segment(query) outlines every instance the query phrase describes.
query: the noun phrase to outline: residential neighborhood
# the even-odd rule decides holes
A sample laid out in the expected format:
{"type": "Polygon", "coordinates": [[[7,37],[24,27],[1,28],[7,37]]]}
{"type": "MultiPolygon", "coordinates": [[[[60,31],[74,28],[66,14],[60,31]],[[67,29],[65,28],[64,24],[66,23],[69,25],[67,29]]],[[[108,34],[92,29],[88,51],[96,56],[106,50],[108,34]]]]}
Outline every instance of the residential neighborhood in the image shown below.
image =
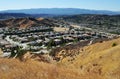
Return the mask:
{"type": "MultiPolygon", "coordinates": [[[[21,29],[15,28],[8,29],[7,27],[5,28],[0,28],[0,48],[2,49],[3,53],[4,54],[0,57],[7,57],[11,56],[12,53],[13,55],[13,51],[16,55],[20,50],[25,51],[31,51],[33,53],[45,54],[50,52],[53,49],[57,47],[65,46],[70,45],[83,41],[90,41],[90,44],[92,44],[92,42],[94,39],[105,38],[109,39],[110,38],[114,38],[118,36],[113,34],[101,32],[96,32],[87,28],[83,28],[73,27],[69,29],[62,31],[54,31],[54,27],[44,26],[36,26],[34,27],[29,27],[25,29],[21,29]]],[[[67,28],[66,26],[62,28],[67,28]]],[[[69,27],[71,27],[70,25],[69,27]]],[[[57,28],[56,26],[55,28],[57,28]]],[[[58,28],[59,30],[59,27],[58,28]]]]}

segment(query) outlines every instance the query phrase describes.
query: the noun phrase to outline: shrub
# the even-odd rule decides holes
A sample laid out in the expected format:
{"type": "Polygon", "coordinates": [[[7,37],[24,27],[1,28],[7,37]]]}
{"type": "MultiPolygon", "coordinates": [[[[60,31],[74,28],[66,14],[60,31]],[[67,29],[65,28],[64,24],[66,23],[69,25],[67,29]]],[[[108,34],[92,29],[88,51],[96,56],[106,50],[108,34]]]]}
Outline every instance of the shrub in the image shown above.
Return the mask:
{"type": "Polygon", "coordinates": [[[55,45],[54,41],[55,40],[51,39],[48,44],[47,47],[47,49],[51,49],[53,45],[54,47],[55,45]]]}
{"type": "Polygon", "coordinates": [[[112,47],[117,46],[117,43],[113,43],[112,46],[112,47]]]}

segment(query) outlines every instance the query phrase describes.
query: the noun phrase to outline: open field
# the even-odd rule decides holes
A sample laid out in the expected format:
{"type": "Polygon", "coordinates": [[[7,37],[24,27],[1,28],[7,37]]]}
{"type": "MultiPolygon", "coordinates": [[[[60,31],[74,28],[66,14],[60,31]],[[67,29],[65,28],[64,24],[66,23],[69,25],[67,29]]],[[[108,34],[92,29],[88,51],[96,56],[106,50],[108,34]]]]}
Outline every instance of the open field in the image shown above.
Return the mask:
{"type": "Polygon", "coordinates": [[[64,32],[69,30],[69,28],[59,27],[54,27],[54,31],[57,32],[64,32]]]}

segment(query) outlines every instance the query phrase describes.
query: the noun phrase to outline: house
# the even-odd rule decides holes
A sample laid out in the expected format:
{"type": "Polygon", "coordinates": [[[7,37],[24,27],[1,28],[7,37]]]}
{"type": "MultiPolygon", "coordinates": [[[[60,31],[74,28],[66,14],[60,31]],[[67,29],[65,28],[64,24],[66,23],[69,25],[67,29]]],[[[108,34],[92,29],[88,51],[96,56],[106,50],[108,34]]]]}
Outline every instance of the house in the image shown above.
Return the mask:
{"type": "Polygon", "coordinates": [[[73,42],[75,40],[71,37],[64,37],[63,39],[67,42],[73,42]]]}
{"type": "Polygon", "coordinates": [[[8,40],[3,39],[0,39],[0,45],[3,46],[11,44],[7,41],[8,40]]]}
{"type": "Polygon", "coordinates": [[[59,39],[54,39],[54,40],[55,45],[59,45],[63,42],[59,39]]]}

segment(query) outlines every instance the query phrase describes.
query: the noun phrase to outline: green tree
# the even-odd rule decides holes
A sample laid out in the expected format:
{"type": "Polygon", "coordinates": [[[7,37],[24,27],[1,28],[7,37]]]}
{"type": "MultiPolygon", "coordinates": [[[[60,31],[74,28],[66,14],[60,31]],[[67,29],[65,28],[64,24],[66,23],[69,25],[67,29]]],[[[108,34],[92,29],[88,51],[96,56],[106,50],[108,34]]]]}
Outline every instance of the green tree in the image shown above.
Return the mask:
{"type": "Polygon", "coordinates": [[[55,45],[55,44],[53,39],[51,39],[48,44],[47,47],[48,49],[53,48],[51,47],[55,45]]]}

